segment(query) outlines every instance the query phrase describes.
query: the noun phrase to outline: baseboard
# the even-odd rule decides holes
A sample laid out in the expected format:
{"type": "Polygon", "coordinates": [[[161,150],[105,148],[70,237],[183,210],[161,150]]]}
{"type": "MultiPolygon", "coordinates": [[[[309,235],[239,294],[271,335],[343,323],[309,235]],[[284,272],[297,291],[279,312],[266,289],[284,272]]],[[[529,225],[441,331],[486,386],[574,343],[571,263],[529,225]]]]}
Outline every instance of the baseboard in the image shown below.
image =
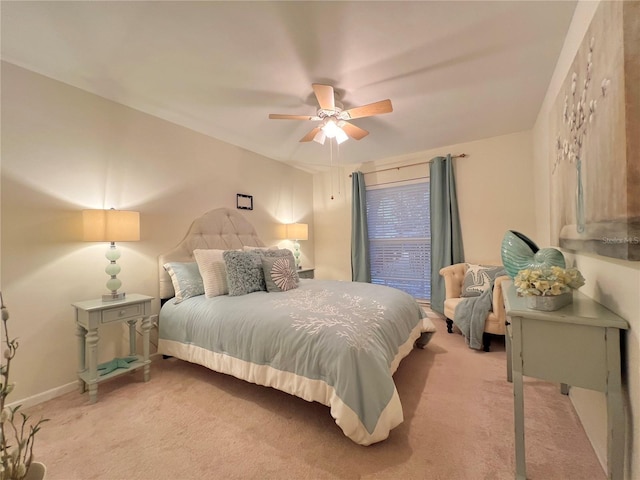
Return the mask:
{"type": "Polygon", "coordinates": [[[21,405],[23,409],[31,407],[55,398],[65,394],[79,389],[77,380],[62,386],[40,393],[9,404],[10,407],[14,406],[21,405]]]}
{"type": "MultiPolygon", "coordinates": [[[[10,407],[20,405],[23,410],[24,409],[35,406],[73,391],[79,389],[78,381],[76,380],[72,382],[49,390],[14,402],[9,403],[5,406],[10,407]]],[[[161,355],[157,352],[150,355],[151,360],[161,355]]]]}

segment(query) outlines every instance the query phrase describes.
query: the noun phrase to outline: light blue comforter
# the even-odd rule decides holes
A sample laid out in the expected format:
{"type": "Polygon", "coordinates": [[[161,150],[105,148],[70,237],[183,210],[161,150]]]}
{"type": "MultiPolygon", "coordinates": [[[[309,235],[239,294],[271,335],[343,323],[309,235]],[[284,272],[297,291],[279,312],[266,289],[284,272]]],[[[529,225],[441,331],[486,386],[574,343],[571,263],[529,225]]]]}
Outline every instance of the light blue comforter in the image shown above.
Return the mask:
{"type": "Polygon", "coordinates": [[[160,314],[159,337],[159,351],[207,366],[253,382],[267,385],[332,406],[332,414],[345,433],[359,443],[368,444],[388,436],[378,424],[383,413],[397,395],[392,375],[400,359],[407,354],[420,334],[424,312],[410,295],[393,288],[357,282],[344,282],[301,279],[299,288],[281,293],[255,292],[244,296],[194,297],[175,305],[171,300],[165,303],[160,314]],[[343,404],[356,414],[363,431],[352,435],[348,420],[337,418],[343,404]],[[311,381],[305,388],[282,386],[282,374],[298,383],[301,379],[311,381]],[[278,380],[265,379],[255,371],[273,373],[281,376],[278,380]],[[324,393],[315,394],[319,387],[324,393]],[[342,406],[334,410],[334,403],[342,406]]]}

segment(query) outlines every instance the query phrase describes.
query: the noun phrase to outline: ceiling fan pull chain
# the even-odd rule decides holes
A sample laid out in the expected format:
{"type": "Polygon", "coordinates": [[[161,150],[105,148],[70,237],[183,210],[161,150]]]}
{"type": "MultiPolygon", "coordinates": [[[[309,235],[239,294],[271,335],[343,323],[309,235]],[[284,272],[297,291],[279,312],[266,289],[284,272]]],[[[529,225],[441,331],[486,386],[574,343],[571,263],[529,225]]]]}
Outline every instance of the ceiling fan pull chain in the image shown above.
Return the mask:
{"type": "Polygon", "coordinates": [[[338,192],[339,197],[341,194],[341,184],[340,177],[341,179],[340,173],[341,169],[340,168],[340,155],[339,153],[340,145],[337,141],[336,144],[336,160],[337,166],[336,173],[336,177],[338,192]]]}
{"type": "Polygon", "coordinates": [[[334,198],[333,187],[333,149],[332,147],[333,143],[331,138],[329,139],[330,157],[330,176],[331,200],[335,199],[334,198]]]}

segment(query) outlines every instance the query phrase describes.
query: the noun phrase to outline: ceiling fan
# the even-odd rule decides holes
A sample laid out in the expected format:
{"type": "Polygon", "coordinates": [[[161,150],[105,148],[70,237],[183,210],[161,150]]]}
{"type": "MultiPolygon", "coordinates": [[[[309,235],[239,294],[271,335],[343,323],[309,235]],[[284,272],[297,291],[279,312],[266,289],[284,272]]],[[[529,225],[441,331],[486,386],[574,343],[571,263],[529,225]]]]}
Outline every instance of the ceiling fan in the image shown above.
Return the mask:
{"type": "Polygon", "coordinates": [[[388,113],[393,111],[391,101],[388,99],[361,106],[343,110],[343,105],[337,100],[332,86],[320,84],[312,84],[313,90],[319,105],[316,115],[311,116],[305,115],[269,114],[270,119],[310,120],[321,121],[320,125],[314,128],[303,137],[299,142],[308,142],[313,140],[324,145],[325,138],[335,138],[338,143],[346,141],[349,137],[359,141],[370,133],[369,132],[348,122],[348,120],[388,113]]]}

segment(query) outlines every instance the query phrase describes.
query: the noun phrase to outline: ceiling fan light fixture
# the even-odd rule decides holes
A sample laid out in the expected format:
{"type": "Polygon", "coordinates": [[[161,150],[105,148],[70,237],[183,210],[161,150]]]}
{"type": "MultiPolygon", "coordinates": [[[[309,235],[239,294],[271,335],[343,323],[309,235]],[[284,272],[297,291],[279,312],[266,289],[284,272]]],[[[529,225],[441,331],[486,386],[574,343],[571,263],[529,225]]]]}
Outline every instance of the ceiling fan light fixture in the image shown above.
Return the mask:
{"type": "MultiPolygon", "coordinates": [[[[325,138],[333,139],[334,137],[338,144],[345,142],[349,138],[345,131],[340,127],[340,122],[336,122],[334,118],[329,118],[324,121],[320,131],[316,136],[317,138],[322,132],[322,141],[318,140],[314,137],[314,140],[318,141],[318,143],[324,144],[325,138]]],[[[346,122],[342,122],[343,125],[346,122]]]]}
{"type": "Polygon", "coordinates": [[[339,127],[338,128],[335,137],[337,144],[341,144],[349,138],[347,134],[339,127]]]}
{"type": "Polygon", "coordinates": [[[326,135],[324,131],[321,128],[316,134],[312,140],[322,145],[324,145],[325,139],[326,139],[326,135]]]}
{"type": "Polygon", "coordinates": [[[338,126],[335,121],[331,118],[326,121],[322,127],[321,126],[322,130],[328,138],[334,138],[340,130],[341,131],[342,131],[338,126]]]}

